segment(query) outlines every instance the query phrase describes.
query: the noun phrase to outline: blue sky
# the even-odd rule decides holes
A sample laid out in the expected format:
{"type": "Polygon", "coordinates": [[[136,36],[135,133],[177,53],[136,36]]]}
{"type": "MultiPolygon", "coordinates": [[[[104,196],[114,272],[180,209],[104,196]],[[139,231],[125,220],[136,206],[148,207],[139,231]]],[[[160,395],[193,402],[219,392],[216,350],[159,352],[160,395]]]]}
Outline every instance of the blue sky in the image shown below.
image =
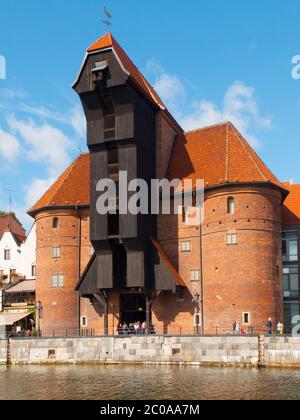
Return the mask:
{"type": "Polygon", "coordinates": [[[176,0],[126,0],[106,0],[38,1],[0,0],[0,55],[5,57],[7,68],[7,80],[0,80],[0,208],[7,210],[8,200],[3,188],[13,189],[13,208],[28,228],[30,221],[25,215],[25,211],[81,150],[85,150],[85,126],[78,98],[70,87],[81,64],[86,48],[104,33],[105,29],[102,23],[104,4],[113,14],[113,34],[129,55],[159,92],[166,103],[186,130],[230,119],[234,122],[276,175],[282,180],[300,181],[299,159],[300,153],[299,131],[300,119],[300,81],[292,78],[292,57],[300,54],[300,0],[253,0],[249,2],[238,0],[190,0],[183,2],[176,0]]]}

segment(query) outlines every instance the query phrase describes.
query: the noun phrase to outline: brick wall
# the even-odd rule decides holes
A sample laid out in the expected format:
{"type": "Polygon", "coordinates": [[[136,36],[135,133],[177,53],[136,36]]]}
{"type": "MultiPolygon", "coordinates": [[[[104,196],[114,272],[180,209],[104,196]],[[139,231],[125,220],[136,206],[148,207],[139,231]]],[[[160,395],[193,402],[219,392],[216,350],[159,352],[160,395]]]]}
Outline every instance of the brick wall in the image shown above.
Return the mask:
{"type": "MultiPolygon", "coordinates": [[[[190,292],[185,304],[190,309],[185,314],[185,324],[189,326],[192,322],[193,307],[192,298],[196,293],[201,295],[201,281],[191,282],[191,270],[202,270],[205,330],[210,333],[216,332],[220,333],[231,332],[233,321],[239,321],[245,329],[253,325],[258,330],[262,330],[268,318],[272,317],[275,322],[283,319],[283,313],[281,239],[281,194],[270,188],[241,186],[237,188],[224,188],[206,193],[204,223],[202,228],[183,225],[182,215],[168,216],[160,216],[158,233],[160,242],[187,285],[190,292]],[[235,211],[233,215],[227,215],[227,200],[230,196],[235,199],[235,211]],[[230,246],[226,244],[227,233],[237,233],[238,244],[230,246]],[[190,240],[192,252],[186,253],[181,252],[181,240],[190,240]],[[243,316],[245,312],[249,313],[250,323],[243,326],[243,316]],[[202,254],[201,251],[201,232],[202,234],[202,254]]],[[[168,317],[168,310],[172,315],[176,310],[178,297],[174,296],[166,306],[165,314],[167,318],[164,322],[173,324],[173,316],[168,317]]]]}
{"type": "MultiPolygon", "coordinates": [[[[79,219],[75,210],[58,210],[39,213],[36,219],[37,229],[37,268],[36,295],[37,301],[42,301],[43,311],[43,319],[40,320],[40,329],[49,335],[50,331],[62,332],[67,329],[75,331],[78,327],[78,294],[74,291],[79,278],[79,266],[78,262],[79,250],[79,219]],[[64,286],[56,288],[52,287],[51,275],[64,275],[64,286]],[[52,253],[52,247],[61,247],[61,254],[60,258],[53,258],[52,253]],[[59,225],[57,229],[53,229],[53,217],[59,218],[59,225]]],[[[83,211],[80,216],[82,217],[81,244],[81,272],[83,271],[89,258],[91,251],[89,237],[89,221],[87,212],[83,211]]]]}

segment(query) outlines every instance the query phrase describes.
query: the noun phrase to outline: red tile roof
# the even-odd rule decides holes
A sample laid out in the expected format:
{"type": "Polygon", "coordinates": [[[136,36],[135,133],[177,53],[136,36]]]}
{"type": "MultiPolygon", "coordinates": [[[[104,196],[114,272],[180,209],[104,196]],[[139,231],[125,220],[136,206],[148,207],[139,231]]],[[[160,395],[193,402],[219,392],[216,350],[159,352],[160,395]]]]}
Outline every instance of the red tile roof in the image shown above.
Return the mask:
{"type": "MultiPolygon", "coordinates": [[[[196,179],[204,179],[206,188],[239,183],[271,183],[281,189],[284,195],[288,194],[287,184],[281,184],[230,122],[219,125],[193,131],[178,137],[171,158],[168,173],[168,179],[192,179],[195,183],[196,179]]],[[[29,214],[33,215],[42,209],[52,207],[89,206],[90,200],[90,163],[89,154],[81,154],[68,168],[35,205],[29,210],[29,214]]],[[[291,198],[285,202],[290,203],[291,198]]]]}
{"type": "Polygon", "coordinates": [[[196,186],[196,179],[203,179],[206,187],[213,187],[231,183],[264,183],[269,182],[284,190],[284,187],[272,173],[234,126],[230,123],[225,123],[189,132],[177,138],[172,155],[168,171],[168,179],[174,179],[178,178],[182,180],[191,178],[196,186]]]}
{"type": "Polygon", "coordinates": [[[45,208],[57,207],[82,206],[89,206],[90,200],[90,156],[87,152],[86,154],[81,154],[67,169],[50,188],[41,198],[29,211],[28,213],[33,216],[38,211],[45,208]]]}
{"type": "Polygon", "coordinates": [[[23,243],[26,239],[26,232],[21,223],[13,214],[9,215],[10,214],[5,214],[1,216],[0,217],[0,239],[1,239],[5,231],[10,231],[18,238],[19,242],[23,243]]]}
{"type": "Polygon", "coordinates": [[[158,95],[148,81],[144,78],[142,74],[128,56],[119,44],[111,34],[108,33],[103,36],[87,49],[87,53],[94,53],[94,52],[109,48],[113,48],[118,57],[120,62],[125,70],[131,78],[138,86],[147,95],[149,99],[157,105],[163,110],[167,109],[158,95]]]}
{"type": "Polygon", "coordinates": [[[294,184],[287,182],[283,184],[288,189],[290,193],[286,199],[284,203],[283,209],[282,220],[284,226],[300,224],[300,184],[294,184]]]}

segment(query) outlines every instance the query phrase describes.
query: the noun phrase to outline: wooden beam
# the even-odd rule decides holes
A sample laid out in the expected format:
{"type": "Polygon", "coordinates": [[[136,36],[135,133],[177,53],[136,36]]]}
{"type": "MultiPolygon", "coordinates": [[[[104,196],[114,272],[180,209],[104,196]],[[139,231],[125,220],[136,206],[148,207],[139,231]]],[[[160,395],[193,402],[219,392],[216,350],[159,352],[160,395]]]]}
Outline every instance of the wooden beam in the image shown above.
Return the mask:
{"type": "Polygon", "coordinates": [[[94,298],[103,306],[104,324],[104,335],[107,336],[108,336],[109,332],[108,327],[108,294],[104,291],[98,292],[100,293],[94,294],[93,293],[94,298]]]}

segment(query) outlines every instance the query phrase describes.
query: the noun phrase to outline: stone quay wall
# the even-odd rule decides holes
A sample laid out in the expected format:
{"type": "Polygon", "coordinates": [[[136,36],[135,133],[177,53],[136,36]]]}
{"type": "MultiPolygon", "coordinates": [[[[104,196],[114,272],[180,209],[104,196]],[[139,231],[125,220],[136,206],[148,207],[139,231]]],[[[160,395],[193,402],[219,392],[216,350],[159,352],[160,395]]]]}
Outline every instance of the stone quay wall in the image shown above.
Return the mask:
{"type": "Polygon", "coordinates": [[[201,337],[176,337],[151,336],[143,337],[61,338],[21,339],[9,339],[9,351],[7,351],[7,340],[0,340],[0,364],[53,364],[116,363],[173,364],[219,365],[227,366],[270,367],[274,366],[289,367],[300,367],[300,337],[264,337],[260,336],[246,337],[219,336],[201,337]]]}
{"type": "Polygon", "coordinates": [[[300,337],[266,337],[264,346],[265,348],[265,362],[267,366],[271,365],[272,366],[300,366],[300,337]]]}
{"type": "Polygon", "coordinates": [[[0,364],[6,364],[7,362],[7,340],[1,339],[0,340],[0,364]]]}

